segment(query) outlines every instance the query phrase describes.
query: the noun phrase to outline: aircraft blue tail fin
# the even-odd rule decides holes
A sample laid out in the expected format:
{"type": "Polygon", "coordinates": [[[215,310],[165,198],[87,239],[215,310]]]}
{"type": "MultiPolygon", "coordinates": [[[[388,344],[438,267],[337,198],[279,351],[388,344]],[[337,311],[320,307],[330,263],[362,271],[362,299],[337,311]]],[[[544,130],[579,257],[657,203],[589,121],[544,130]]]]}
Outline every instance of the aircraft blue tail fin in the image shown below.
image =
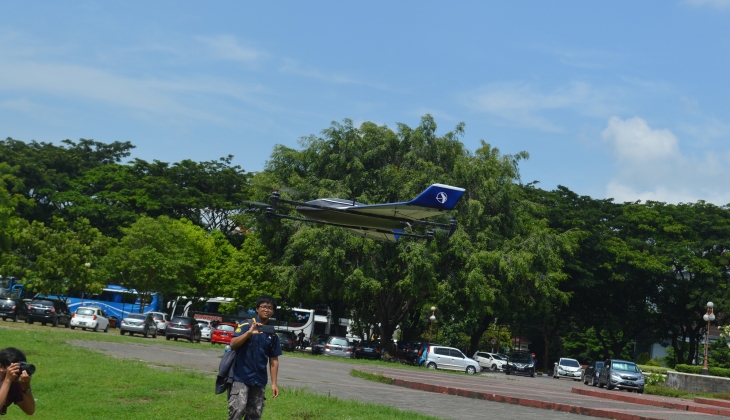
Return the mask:
{"type": "Polygon", "coordinates": [[[439,209],[444,210],[452,210],[455,206],[465,191],[463,188],[456,187],[440,184],[433,184],[413,199],[405,204],[439,209]]]}

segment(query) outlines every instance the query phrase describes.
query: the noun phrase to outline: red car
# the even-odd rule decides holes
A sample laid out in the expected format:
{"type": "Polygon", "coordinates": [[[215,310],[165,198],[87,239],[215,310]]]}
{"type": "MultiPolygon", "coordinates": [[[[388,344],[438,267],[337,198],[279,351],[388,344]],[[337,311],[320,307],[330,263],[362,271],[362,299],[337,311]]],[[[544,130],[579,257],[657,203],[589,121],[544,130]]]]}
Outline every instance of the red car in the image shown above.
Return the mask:
{"type": "Polygon", "coordinates": [[[221,322],[217,326],[213,332],[211,338],[211,344],[229,344],[237,327],[236,323],[232,323],[221,322]]]}

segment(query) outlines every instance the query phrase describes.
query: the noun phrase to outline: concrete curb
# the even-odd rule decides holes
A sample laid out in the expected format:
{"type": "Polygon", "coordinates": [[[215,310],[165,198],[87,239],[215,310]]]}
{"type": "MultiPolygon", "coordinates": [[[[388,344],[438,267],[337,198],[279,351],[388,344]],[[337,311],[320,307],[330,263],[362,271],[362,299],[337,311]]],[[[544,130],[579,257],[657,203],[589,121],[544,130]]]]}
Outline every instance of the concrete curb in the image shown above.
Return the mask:
{"type": "MultiPolygon", "coordinates": [[[[703,407],[692,404],[676,403],[647,398],[643,398],[631,395],[617,394],[594,390],[579,388],[572,388],[572,393],[600,398],[608,399],[636,404],[653,406],[684,411],[696,412],[705,414],[725,416],[730,417],[730,410],[726,410],[708,407],[703,407]]],[[[726,407],[730,408],[730,401],[727,406],[721,401],[696,398],[693,402],[697,404],[705,404],[726,407]],[[705,401],[712,401],[712,403],[704,402],[705,401]],[[697,401],[702,399],[703,402],[697,401]]]]}
{"type": "Polygon", "coordinates": [[[717,406],[726,408],[730,408],[730,401],[721,400],[704,398],[702,398],[698,397],[694,399],[694,402],[701,404],[717,406]]]}
{"type": "MultiPolygon", "coordinates": [[[[390,377],[393,385],[413,389],[429,392],[459,396],[464,397],[518,405],[582,415],[619,420],[662,420],[657,418],[641,416],[607,410],[560,403],[523,398],[519,398],[491,393],[472,391],[464,389],[434,385],[411,381],[404,380],[390,377]]],[[[373,373],[355,367],[354,369],[366,373],[373,373]]]]}

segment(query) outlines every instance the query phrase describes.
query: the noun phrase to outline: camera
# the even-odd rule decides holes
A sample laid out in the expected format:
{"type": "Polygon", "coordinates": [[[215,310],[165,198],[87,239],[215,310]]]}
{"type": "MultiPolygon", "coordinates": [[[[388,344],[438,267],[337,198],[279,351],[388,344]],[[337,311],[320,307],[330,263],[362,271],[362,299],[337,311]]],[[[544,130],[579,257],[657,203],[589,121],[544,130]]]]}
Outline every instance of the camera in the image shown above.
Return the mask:
{"type": "Polygon", "coordinates": [[[21,375],[23,371],[26,371],[28,374],[32,376],[35,372],[36,368],[35,369],[35,365],[26,363],[27,362],[19,362],[20,373],[21,375]]]}
{"type": "Polygon", "coordinates": [[[258,327],[258,331],[262,332],[263,333],[272,334],[276,333],[275,327],[274,326],[266,325],[262,325],[258,327]]]}

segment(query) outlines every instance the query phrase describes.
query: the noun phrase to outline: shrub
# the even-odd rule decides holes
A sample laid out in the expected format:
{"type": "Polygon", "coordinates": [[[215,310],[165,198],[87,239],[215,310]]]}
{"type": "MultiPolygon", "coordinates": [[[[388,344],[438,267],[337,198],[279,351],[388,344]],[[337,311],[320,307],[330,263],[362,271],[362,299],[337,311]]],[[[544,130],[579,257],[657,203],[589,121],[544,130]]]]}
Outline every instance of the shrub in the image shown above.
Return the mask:
{"type": "Polygon", "coordinates": [[[650,361],[648,352],[644,352],[640,354],[636,360],[636,363],[640,365],[645,365],[650,361]]]}
{"type": "MultiPolygon", "coordinates": [[[[701,374],[702,366],[687,365],[681,364],[677,364],[674,369],[679,372],[686,373],[697,374],[701,374]]],[[[709,374],[712,376],[725,377],[730,378],[730,369],[725,368],[709,367],[709,374]]]]}
{"type": "Polygon", "coordinates": [[[665,367],[661,367],[648,365],[638,365],[639,369],[644,373],[651,373],[666,374],[670,369],[665,367]]]}
{"type": "Polygon", "coordinates": [[[649,360],[644,364],[647,366],[661,367],[662,366],[661,361],[659,358],[656,358],[649,360]]]}
{"type": "Polygon", "coordinates": [[[652,373],[647,377],[645,378],[646,384],[646,385],[650,385],[652,386],[656,385],[660,385],[664,383],[666,379],[665,376],[658,373],[652,373]]]}

